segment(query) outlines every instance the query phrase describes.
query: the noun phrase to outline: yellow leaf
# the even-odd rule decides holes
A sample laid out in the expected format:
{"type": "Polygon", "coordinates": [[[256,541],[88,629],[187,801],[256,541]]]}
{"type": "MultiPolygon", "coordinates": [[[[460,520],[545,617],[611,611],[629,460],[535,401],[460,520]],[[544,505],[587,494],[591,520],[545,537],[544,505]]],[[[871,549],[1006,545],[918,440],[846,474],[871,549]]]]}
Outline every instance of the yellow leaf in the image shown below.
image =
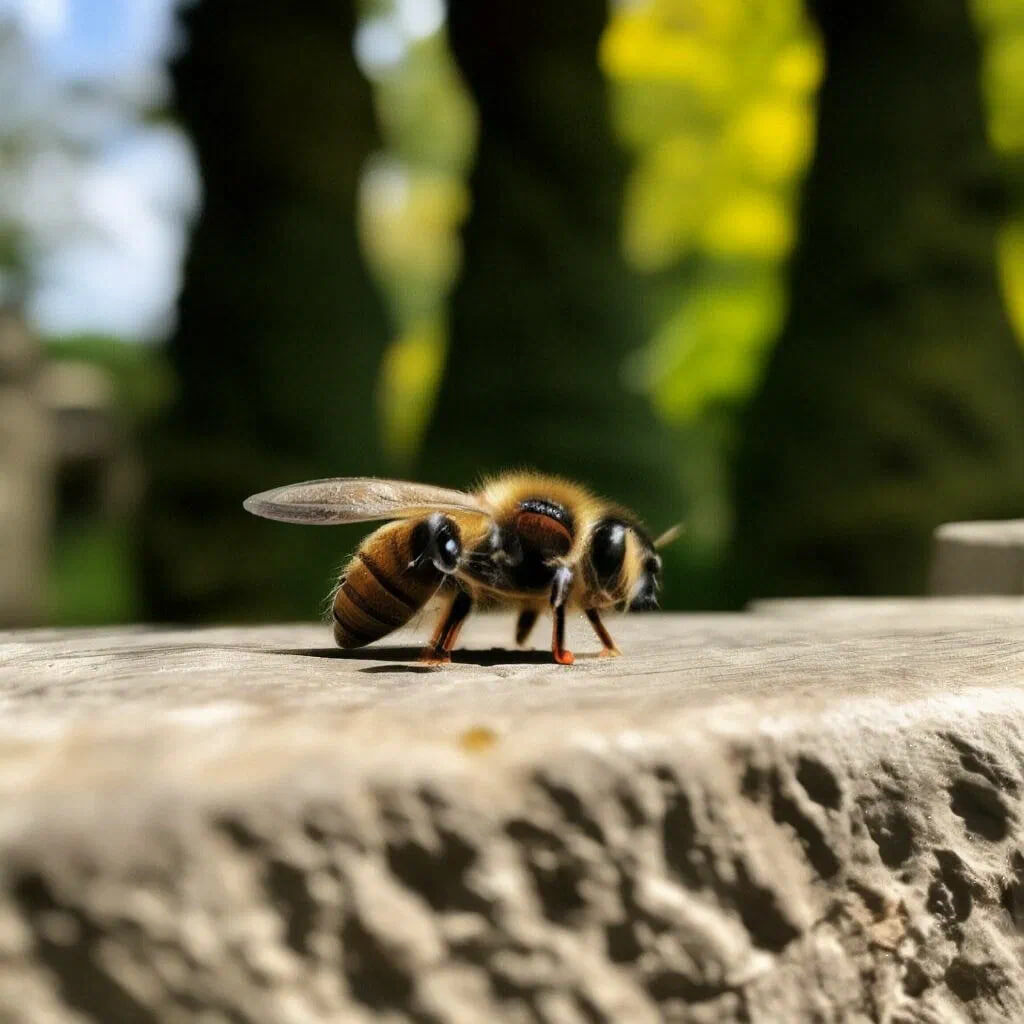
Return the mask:
{"type": "Polygon", "coordinates": [[[783,48],[776,59],[773,74],[774,82],[781,88],[792,93],[807,94],[815,90],[819,85],[824,67],[824,56],[822,47],[818,39],[808,34],[802,38],[795,39],[783,48]]]}
{"type": "Polygon", "coordinates": [[[624,239],[627,256],[634,265],[645,270],[657,269],[678,259],[693,246],[710,198],[709,191],[715,182],[707,170],[715,157],[701,140],[693,136],[678,136],[666,140],[643,156],[629,180],[625,196],[624,239]]]}
{"type": "Polygon", "coordinates": [[[1001,281],[1009,315],[1015,329],[1019,343],[1024,349],[1024,220],[1011,221],[1000,233],[998,241],[998,256],[1001,281]]]}
{"type": "Polygon", "coordinates": [[[614,14],[600,41],[599,62],[605,73],[614,78],[677,79],[689,81],[699,88],[714,92],[726,90],[732,77],[724,54],[707,45],[699,36],[691,32],[668,32],[652,14],[650,7],[621,9],[614,14]]]}
{"type": "Polygon", "coordinates": [[[767,193],[746,191],[734,194],[716,211],[710,216],[703,229],[702,239],[707,250],[712,254],[723,257],[750,257],[762,259],[779,259],[789,252],[793,239],[793,224],[788,212],[778,198],[767,193]]]}
{"type": "Polygon", "coordinates": [[[391,344],[382,361],[378,400],[385,449],[397,466],[406,463],[415,452],[432,410],[443,368],[446,346],[445,332],[439,323],[424,323],[413,327],[391,344]]]}
{"type": "Polygon", "coordinates": [[[804,169],[810,156],[814,127],[810,110],[805,105],[774,99],[760,99],[743,109],[730,127],[728,144],[733,148],[739,161],[757,176],[771,182],[782,182],[793,177],[804,169]]]}
{"type": "Polygon", "coordinates": [[[1024,147],[1024,31],[1004,32],[989,37],[983,64],[983,80],[988,109],[989,134],[995,148],[1005,152],[1021,151],[1024,147]]]}

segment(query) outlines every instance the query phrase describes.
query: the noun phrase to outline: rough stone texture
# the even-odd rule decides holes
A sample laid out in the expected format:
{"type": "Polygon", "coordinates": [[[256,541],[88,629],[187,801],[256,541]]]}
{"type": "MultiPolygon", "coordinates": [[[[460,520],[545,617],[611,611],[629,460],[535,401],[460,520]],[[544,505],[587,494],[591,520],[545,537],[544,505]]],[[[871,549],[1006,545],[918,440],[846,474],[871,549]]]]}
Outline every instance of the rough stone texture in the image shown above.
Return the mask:
{"type": "MultiPolygon", "coordinates": [[[[1024,713],[1024,600],[995,599],[767,604],[746,615],[638,616],[615,626],[625,657],[554,667],[544,654],[497,651],[512,628],[506,619],[470,623],[466,651],[445,671],[410,664],[412,637],[362,652],[335,652],[323,627],[9,633],[0,637],[0,1020],[7,1022],[473,1022],[884,1022],[906,1024],[1024,1020],[1024,713]]],[[[596,647],[577,624],[578,653],[596,647]]]]}
{"type": "Polygon", "coordinates": [[[949,523],[936,529],[931,577],[931,592],[936,595],[991,594],[1024,595],[1024,520],[949,523]]]}

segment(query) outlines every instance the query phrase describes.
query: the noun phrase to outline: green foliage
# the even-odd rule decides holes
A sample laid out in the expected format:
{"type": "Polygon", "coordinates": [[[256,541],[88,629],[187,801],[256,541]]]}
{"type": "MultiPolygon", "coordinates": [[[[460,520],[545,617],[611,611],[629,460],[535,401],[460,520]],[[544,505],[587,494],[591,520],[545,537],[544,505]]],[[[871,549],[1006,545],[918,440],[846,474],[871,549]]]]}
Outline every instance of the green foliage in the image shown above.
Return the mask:
{"type": "Polygon", "coordinates": [[[113,523],[94,518],[73,518],[59,524],[54,536],[49,585],[49,620],[56,625],[100,625],[129,622],[138,619],[142,607],[137,581],[133,532],[128,523],[113,523]]]}
{"type": "Polygon", "coordinates": [[[391,460],[400,468],[407,468],[409,461],[417,451],[431,414],[443,372],[446,347],[446,334],[436,322],[428,321],[412,326],[391,344],[383,359],[378,393],[383,441],[391,460]]]}
{"type": "Polygon", "coordinates": [[[374,86],[374,102],[382,137],[391,156],[413,171],[430,171],[457,176],[464,173],[473,154],[476,131],[476,118],[472,103],[461,82],[449,51],[446,33],[443,29],[407,45],[401,61],[386,69],[370,69],[369,73],[374,86]]]}
{"type": "Polygon", "coordinates": [[[612,82],[617,129],[635,159],[625,199],[624,246],[633,266],[656,275],[661,313],[645,353],[633,363],[633,381],[651,393],[661,413],[672,422],[692,423],[714,406],[741,401],[756,387],[766,354],[778,330],[784,309],[783,273],[793,243],[797,192],[813,147],[813,103],[822,68],[821,50],[797,0],[755,5],[733,0],[648,0],[616,9],[601,41],[601,62],[612,82]]]}
{"type": "MultiPolygon", "coordinates": [[[[469,204],[464,178],[475,146],[476,114],[452,61],[445,32],[441,30],[407,44],[400,60],[386,66],[368,68],[383,147],[368,164],[360,192],[360,235],[367,261],[383,293],[391,315],[395,336],[382,362],[377,392],[378,413],[385,454],[394,471],[408,471],[433,409],[446,349],[446,302],[462,264],[458,230],[469,204]]],[[[392,0],[364,4],[363,30],[390,23],[395,33],[396,5],[392,0]]]]}
{"type": "Polygon", "coordinates": [[[736,522],[735,567],[743,595],[920,593],[924,589],[932,529],[942,521],[1017,516],[1024,502],[1024,367],[999,290],[995,244],[1002,201],[997,160],[987,145],[979,83],[979,53],[965,4],[940,0],[875,1],[856,14],[824,0],[816,5],[831,69],[820,94],[819,145],[804,192],[801,234],[791,281],[790,311],[761,388],[744,420],[734,503],[736,522]]]}
{"type": "Polygon", "coordinates": [[[107,374],[114,388],[115,414],[132,430],[140,429],[151,418],[166,409],[176,395],[175,378],[164,350],[160,347],[126,342],[118,338],[102,335],[79,335],[71,337],[47,340],[45,347],[47,356],[52,360],[82,362],[99,368],[107,374]]]}
{"type": "MultiPolygon", "coordinates": [[[[74,498],[66,498],[55,525],[51,552],[48,586],[49,619],[56,624],[106,624],[133,621],[142,613],[134,525],[122,510],[75,506],[74,498]]],[[[138,469],[134,448],[140,431],[167,407],[174,397],[174,379],[164,350],[97,334],[47,340],[44,351],[50,362],[84,364],[102,371],[111,386],[111,405],[106,411],[110,421],[110,433],[122,446],[109,454],[114,458],[128,461],[121,468],[131,471],[138,469]]],[[[103,467],[62,466],[61,479],[102,471],[103,467]]]]}
{"type": "MultiPolygon", "coordinates": [[[[175,619],[309,617],[361,531],[307,531],[255,521],[238,509],[245,493],[290,479],[338,473],[397,472],[465,486],[486,471],[524,462],[581,478],[646,513],[655,529],[685,516],[686,536],[669,553],[668,604],[709,607],[759,593],[920,589],[930,526],[941,517],[1016,514],[1024,497],[1024,389],[998,291],[1024,340],[1024,8],[1019,0],[968,0],[983,43],[981,77],[991,152],[984,147],[972,36],[959,4],[908,0],[840,18],[837,5],[820,2],[830,76],[817,122],[825,46],[798,0],[647,0],[611,6],[589,0],[526,9],[509,1],[452,0],[450,30],[407,41],[400,60],[358,70],[351,55],[352,5],[259,1],[239,6],[205,0],[186,15],[190,46],[174,69],[182,114],[199,148],[207,200],[192,248],[170,373],[157,352],[92,337],[50,346],[55,358],[85,359],[110,371],[129,428],[144,429],[153,484],[138,528],[65,520],[56,542],[57,617],[62,621],[109,621],[135,614],[144,575],[149,614],[175,619]],[[728,591],[721,563],[736,519],[736,590],[728,591]],[[1010,185],[1009,218],[1000,205],[997,170],[1010,185]],[[739,447],[739,483],[733,493],[728,458],[739,447]]],[[[365,0],[363,26],[398,16],[397,0],[365,0]]],[[[0,267],[14,258],[23,240],[0,224],[0,267]]]]}
{"type": "Polygon", "coordinates": [[[982,87],[988,110],[989,135],[994,148],[1001,153],[1019,153],[1024,151],[1024,66],[1024,7],[1019,0],[971,0],[971,9],[983,39],[982,87]]]}
{"type": "Polygon", "coordinates": [[[987,113],[989,138],[1001,161],[1011,197],[1010,214],[999,233],[998,248],[1001,280],[1006,303],[1020,343],[1024,347],[1024,69],[1024,4],[1017,0],[972,0],[972,9],[983,43],[982,84],[987,113]]]}
{"type": "Polygon", "coordinates": [[[25,99],[31,88],[25,86],[36,76],[27,41],[17,22],[11,16],[0,13],[0,198],[0,303],[21,303],[30,274],[29,260],[31,240],[26,229],[26,210],[19,208],[20,195],[33,161],[38,155],[41,146],[49,142],[47,131],[25,99]]]}

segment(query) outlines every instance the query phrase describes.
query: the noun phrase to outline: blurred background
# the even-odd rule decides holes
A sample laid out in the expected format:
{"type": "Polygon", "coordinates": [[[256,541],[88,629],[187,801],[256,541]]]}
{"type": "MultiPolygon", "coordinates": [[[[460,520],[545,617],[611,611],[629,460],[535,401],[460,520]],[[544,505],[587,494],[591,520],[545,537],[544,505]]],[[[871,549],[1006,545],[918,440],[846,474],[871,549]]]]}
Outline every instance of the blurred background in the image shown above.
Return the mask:
{"type": "Polygon", "coordinates": [[[465,487],[501,467],[528,465],[573,476],[635,508],[656,532],[682,518],[687,531],[666,555],[666,608],[734,608],[759,595],[923,593],[932,527],[943,521],[1024,514],[1024,0],[629,0],[564,0],[557,4],[456,0],[0,0],[0,625],[313,618],[362,529],[304,529],[253,519],[240,509],[246,494],[303,478],[373,473],[465,487]]]}

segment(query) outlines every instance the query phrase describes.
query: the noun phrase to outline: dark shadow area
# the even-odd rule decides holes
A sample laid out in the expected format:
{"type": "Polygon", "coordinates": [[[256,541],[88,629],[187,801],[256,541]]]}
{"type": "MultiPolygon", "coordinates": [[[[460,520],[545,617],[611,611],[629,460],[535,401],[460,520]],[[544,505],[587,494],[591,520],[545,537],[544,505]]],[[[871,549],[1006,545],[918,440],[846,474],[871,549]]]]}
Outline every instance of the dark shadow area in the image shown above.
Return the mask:
{"type": "Polygon", "coordinates": [[[62,660],[107,658],[116,659],[135,659],[184,655],[208,651],[240,653],[244,654],[267,653],[260,648],[251,644],[191,643],[177,643],[173,644],[149,644],[133,646],[85,647],[79,650],[73,649],[62,649],[60,656],[62,660]]]}
{"type": "MultiPolygon", "coordinates": [[[[261,652],[269,654],[324,658],[351,661],[417,662],[423,647],[404,645],[361,648],[356,650],[346,650],[338,648],[318,648],[274,649],[261,652]]],[[[501,665],[546,664],[553,662],[551,654],[548,650],[512,650],[501,648],[493,648],[485,650],[464,649],[453,651],[453,662],[457,664],[468,664],[489,667],[501,665]]],[[[417,666],[425,671],[433,671],[433,667],[417,666]]]]}
{"type": "Polygon", "coordinates": [[[363,674],[393,674],[398,673],[419,675],[432,673],[438,670],[438,666],[433,666],[417,664],[397,665],[373,665],[362,668],[357,671],[363,674]]]}
{"type": "Polygon", "coordinates": [[[284,648],[265,650],[265,654],[311,657],[331,659],[362,661],[389,661],[400,662],[417,661],[423,646],[405,646],[391,646],[376,648],[364,648],[356,650],[347,650],[335,647],[313,648],[298,648],[290,649],[284,648]]]}

